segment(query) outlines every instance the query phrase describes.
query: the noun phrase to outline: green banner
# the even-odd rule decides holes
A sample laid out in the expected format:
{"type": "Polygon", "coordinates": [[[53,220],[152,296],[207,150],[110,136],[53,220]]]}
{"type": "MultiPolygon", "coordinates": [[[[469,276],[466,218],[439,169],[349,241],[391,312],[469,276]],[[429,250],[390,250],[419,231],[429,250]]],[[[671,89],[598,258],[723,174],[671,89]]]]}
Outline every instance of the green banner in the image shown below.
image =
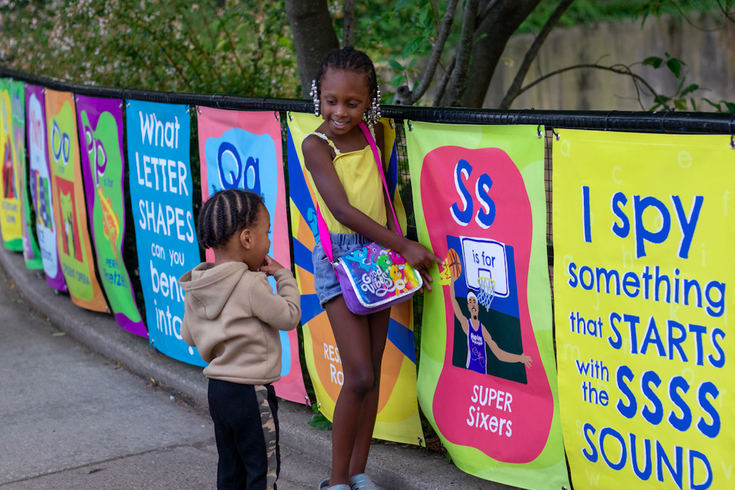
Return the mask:
{"type": "Polygon", "coordinates": [[[546,230],[544,180],[544,144],[535,127],[475,126],[414,123],[406,133],[414,203],[419,240],[436,254],[447,259],[444,267],[432,268],[433,290],[425,294],[418,384],[420,405],[459,468],[478,477],[534,490],[569,488],[559,417],[555,363],[552,344],[552,311],[546,251],[546,230]]]}

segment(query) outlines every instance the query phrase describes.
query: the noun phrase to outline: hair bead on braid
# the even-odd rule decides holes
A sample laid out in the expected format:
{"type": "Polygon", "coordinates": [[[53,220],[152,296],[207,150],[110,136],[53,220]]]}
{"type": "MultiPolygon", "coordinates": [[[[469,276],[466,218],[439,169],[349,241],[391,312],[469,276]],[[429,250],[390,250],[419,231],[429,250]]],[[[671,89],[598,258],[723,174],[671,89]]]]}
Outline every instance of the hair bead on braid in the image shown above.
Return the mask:
{"type": "Polygon", "coordinates": [[[363,119],[373,133],[374,124],[378,122],[381,116],[380,107],[380,91],[377,82],[376,72],[372,60],[364,52],[354,49],[351,45],[343,48],[330,51],[320,65],[315,80],[313,80],[310,94],[313,99],[316,117],[321,114],[320,100],[321,94],[320,88],[321,80],[329,69],[357,72],[365,75],[371,95],[371,105],[366,111],[363,119]]]}
{"type": "Polygon", "coordinates": [[[197,234],[200,245],[204,248],[213,248],[227,243],[233,235],[246,228],[254,225],[258,218],[261,204],[263,204],[263,197],[252,192],[236,189],[229,189],[220,191],[211,196],[202,206],[197,225],[197,234]]]}

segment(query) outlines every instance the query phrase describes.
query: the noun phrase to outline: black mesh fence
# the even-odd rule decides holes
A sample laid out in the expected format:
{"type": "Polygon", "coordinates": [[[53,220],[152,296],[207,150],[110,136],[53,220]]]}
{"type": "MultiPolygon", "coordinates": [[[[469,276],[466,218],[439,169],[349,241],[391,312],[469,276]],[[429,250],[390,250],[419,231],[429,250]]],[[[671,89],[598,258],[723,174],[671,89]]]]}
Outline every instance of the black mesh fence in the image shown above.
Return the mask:
{"type": "MultiPolygon", "coordinates": [[[[735,134],[735,114],[675,112],[567,111],[546,111],[524,110],[506,111],[479,109],[384,106],[380,109],[384,117],[393,119],[396,131],[399,191],[408,216],[408,237],[416,240],[417,236],[410,175],[403,121],[418,121],[455,124],[508,125],[534,125],[545,129],[545,170],[544,174],[546,198],[547,240],[549,274],[553,285],[552,156],[552,140],[555,128],[658,133],[695,134],[735,134]]],[[[37,76],[6,69],[0,65],[0,77],[7,77],[55,90],[71,92],[86,96],[137,100],[248,111],[273,111],[283,116],[288,112],[313,112],[313,105],[310,101],[266,98],[247,98],[216,94],[171,93],[109,88],[75,84],[51,78],[37,76]]],[[[191,156],[192,174],[195,178],[194,188],[198,190],[199,160],[197,140],[197,121],[192,110],[191,139],[191,156]]],[[[417,295],[414,302],[415,319],[420,320],[424,297],[417,295]]],[[[287,158],[286,143],[286,118],[281,116],[284,164],[287,158]]],[[[194,191],[194,213],[196,219],[201,202],[201,192],[194,191]]],[[[417,351],[419,346],[420,324],[416,320],[417,351]]],[[[137,276],[138,270],[131,273],[137,276]]]]}

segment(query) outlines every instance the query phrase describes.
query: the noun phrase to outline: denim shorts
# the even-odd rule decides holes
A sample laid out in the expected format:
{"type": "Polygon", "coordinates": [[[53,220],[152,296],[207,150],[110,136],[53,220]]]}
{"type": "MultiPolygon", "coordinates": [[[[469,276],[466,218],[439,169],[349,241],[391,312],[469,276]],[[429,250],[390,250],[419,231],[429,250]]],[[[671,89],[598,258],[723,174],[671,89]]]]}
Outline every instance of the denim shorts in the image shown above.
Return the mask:
{"type": "MultiPolygon", "coordinates": [[[[326,303],[333,298],[342,294],[341,288],[335,271],[328,259],[321,244],[321,240],[317,239],[312,252],[312,258],[314,269],[314,276],[315,290],[322,309],[326,303]]],[[[333,258],[334,262],[341,257],[365,246],[372,241],[358,234],[348,234],[330,233],[331,239],[333,258]]]]}

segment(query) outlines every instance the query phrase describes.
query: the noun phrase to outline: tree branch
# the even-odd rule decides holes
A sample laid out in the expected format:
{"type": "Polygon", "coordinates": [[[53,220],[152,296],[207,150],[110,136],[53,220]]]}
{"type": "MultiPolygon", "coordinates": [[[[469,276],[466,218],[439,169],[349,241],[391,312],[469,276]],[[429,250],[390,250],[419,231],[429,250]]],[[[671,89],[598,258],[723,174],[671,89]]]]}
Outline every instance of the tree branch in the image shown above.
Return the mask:
{"type": "Polygon", "coordinates": [[[456,64],[456,53],[452,58],[443,76],[439,86],[436,93],[433,106],[437,107],[440,106],[442,98],[443,98],[446,91],[447,86],[452,74],[456,64]]]}
{"type": "Polygon", "coordinates": [[[498,109],[507,110],[518,95],[524,80],[529,70],[541,47],[550,33],[556,25],[563,14],[573,2],[575,0],[563,0],[551,15],[543,27],[527,52],[521,65],[512,83],[498,109]]]}
{"type": "Polygon", "coordinates": [[[467,87],[468,74],[475,31],[479,0],[466,0],[465,5],[464,20],[463,20],[459,43],[456,49],[457,57],[449,91],[450,95],[450,106],[461,106],[461,100],[467,87]]]}
{"type": "Polygon", "coordinates": [[[721,0],[716,0],[719,7],[726,19],[734,23],[735,23],[735,18],[731,17],[730,13],[731,7],[730,3],[728,0],[725,5],[722,5],[721,0]]]}
{"type": "Polygon", "coordinates": [[[450,0],[442,23],[441,29],[438,32],[437,39],[430,58],[421,81],[414,91],[408,91],[404,94],[395,94],[394,103],[398,105],[412,105],[422,97],[427,90],[433,78],[444,48],[447,39],[450,33],[452,25],[454,21],[454,14],[459,0],[450,0]]]}
{"type": "Polygon", "coordinates": [[[352,46],[354,45],[354,32],[355,10],[355,0],[345,0],[343,8],[343,47],[352,46]]]}
{"type": "MultiPolygon", "coordinates": [[[[451,60],[443,76],[436,93],[433,105],[436,107],[440,106],[442,98],[444,97],[448,83],[451,77],[456,64],[456,49],[451,60]]],[[[476,29],[488,17],[495,7],[499,4],[499,0],[491,0],[478,14],[476,21],[476,29]]]]}
{"type": "Polygon", "coordinates": [[[656,102],[661,104],[668,111],[670,107],[644,78],[632,72],[628,66],[624,65],[617,65],[605,66],[597,64],[580,64],[566,67],[552,72],[539,78],[533,82],[520,89],[517,95],[518,96],[547,79],[559,74],[576,69],[593,68],[612,72],[617,74],[629,76],[632,78],[638,93],[638,101],[642,110],[646,110],[640,99],[640,93],[637,84],[640,83],[648,89],[656,102]]]}
{"type": "Polygon", "coordinates": [[[437,32],[439,32],[440,26],[440,20],[441,22],[438,6],[436,0],[430,0],[435,21],[437,32]]]}

